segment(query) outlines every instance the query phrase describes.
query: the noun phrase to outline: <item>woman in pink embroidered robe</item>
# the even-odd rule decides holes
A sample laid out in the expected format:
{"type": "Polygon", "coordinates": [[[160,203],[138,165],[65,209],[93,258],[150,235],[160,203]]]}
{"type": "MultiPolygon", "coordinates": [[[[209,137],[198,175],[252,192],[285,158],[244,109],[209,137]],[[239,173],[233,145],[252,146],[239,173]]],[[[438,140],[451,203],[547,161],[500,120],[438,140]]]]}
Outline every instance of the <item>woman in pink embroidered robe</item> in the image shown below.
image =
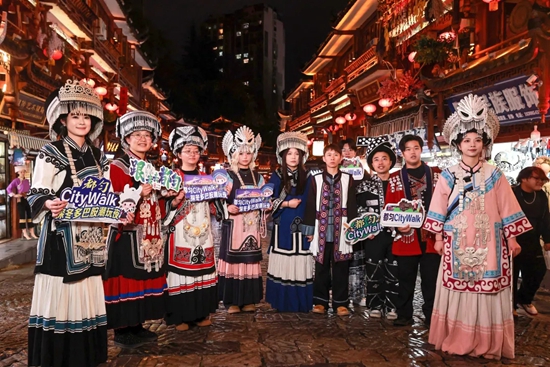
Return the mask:
{"type": "Polygon", "coordinates": [[[511,288],[512,279],[511,258],[506,240],[530,230],[531,226],[521,209],[506,179],[499,169],[489,164],[480,162],[473,169],[462,162],[443,171],[434,193],[424,228],[436,234],[443,235],[443,254],[438,276],[436,294],[430,330],[429,341],[437,349],[452,354],[478,356],[494,359],[502,357],[514,358],[514,330],[511,288]],[[483,213],[487,214],[487,225],[480,224],[483,213]],[[485,233],[486,242],[479,240],[485,233]],[[479,197],[485,190],[484,201],[479,197]],[[462,177],[463,191],[459,186],[462,177]],[[486,185],[481,185],[482,175],[486,185]]]}

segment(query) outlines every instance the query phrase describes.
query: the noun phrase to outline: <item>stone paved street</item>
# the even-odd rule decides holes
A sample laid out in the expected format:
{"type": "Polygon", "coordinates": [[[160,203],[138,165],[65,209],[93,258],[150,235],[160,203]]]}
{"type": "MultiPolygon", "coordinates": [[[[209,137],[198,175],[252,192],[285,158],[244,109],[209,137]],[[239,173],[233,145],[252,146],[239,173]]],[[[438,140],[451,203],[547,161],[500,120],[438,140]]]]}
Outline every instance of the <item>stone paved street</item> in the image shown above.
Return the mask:
{"type": "MultiPolygon", "coordinates": [[[[355,309],[351,317],[324,316],[312,314],[283,314],[275,312],[265,303],[260,304],[255,314],[228,315],[221,309],[213,317],[213,326],[205,328],[192,327],[188,332],[178,332],[158,321],[146,325],[159,334],[159,341],[134,350],[120,349],[112,344],[112,331],[109,335],[109,361],[103,366],[322,366],[474,366],[481,365],[550,366],[550,292],[542,289],[537,296],[535,303],[541,313],[537,318],[531,318],[521,311],[516,330],[516,360],[492,361],[466,357],[449,356],[435,351],[427,342],[428,332],[421,321],[420,314],[415,315],[416,324],[412,327],[396,328],[383,320],[370,319],[363,308],[355,309]]],[[[32,266],[25,266],[18,269],[0,272],[0,366],[26,366],[27,330],[27,319],[32,293],[33,281],[32,266]]],[[[419,310],[417,298],[415,308],[419,310]]]]}

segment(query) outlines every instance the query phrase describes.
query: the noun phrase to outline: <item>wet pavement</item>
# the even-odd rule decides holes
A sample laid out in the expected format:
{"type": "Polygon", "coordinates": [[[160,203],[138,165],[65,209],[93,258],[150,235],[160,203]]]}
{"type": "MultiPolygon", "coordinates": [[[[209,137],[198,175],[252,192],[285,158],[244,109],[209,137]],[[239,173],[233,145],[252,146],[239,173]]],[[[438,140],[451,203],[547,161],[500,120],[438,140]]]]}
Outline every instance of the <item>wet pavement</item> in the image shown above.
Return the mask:
{"type": "MultiPolygon", "coordinates": [[[[468,357],[452,356],[434,350],[432,345],[427,343],[428,331],[422,322],[419,293],[415,301],[415,325],[398,329],[383,319],[370,319],[364,308],[359,307],[348,317],[339,317],[331,313],[327,316],[312,314],[279,313],[273,310],[265,303],[259,304],[255,313],[229,315],[222,309],[212,316],[213,325],[205,328],[192,327],[189,331],[179,332],[157,320],[145,325],[159,334],[159,340],[134,350],[115,347],[112,341],[113,333],[109,331],[109,361],[101,366],[225,366],[229,367],[246,366],[420,366],[476,366],[481,365],[550,366],[550,291],[542,289],[534,302],[541,314],[536,317],[529,317],[522,310],[516,326],[516,358],[512,360],[493,361],[468,357]]],[[[27,319],[31,301],[33,282],[32,266],[24,266],[18,269],[0,272],[0,366],[26,366],[27,354],[27,319]]]]}

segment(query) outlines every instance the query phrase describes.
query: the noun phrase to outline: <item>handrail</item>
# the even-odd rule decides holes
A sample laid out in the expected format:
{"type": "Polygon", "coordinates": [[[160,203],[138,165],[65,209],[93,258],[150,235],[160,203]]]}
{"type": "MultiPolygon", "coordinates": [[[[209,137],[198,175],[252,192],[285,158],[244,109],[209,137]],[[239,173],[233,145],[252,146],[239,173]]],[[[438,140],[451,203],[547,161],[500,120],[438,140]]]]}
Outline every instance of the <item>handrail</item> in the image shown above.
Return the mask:
{"type": "Polygon", "coordinates": [[[524,38],[528,35],[528,31],[525,31],[515,36],[497,44],[485,49],[479,51],[470,56],[469,59],[473,59],[484,56],[494,51],[498,50],[511,43],[513,43],[524,38]]]}

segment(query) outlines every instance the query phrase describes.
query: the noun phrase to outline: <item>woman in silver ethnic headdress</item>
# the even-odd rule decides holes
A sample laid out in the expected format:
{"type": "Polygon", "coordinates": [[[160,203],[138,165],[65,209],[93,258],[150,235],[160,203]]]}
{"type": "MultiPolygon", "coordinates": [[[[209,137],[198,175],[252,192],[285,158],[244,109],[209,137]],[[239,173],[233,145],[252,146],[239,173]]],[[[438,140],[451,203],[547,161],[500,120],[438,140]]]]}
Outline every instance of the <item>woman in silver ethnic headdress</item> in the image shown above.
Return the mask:
{"type": "Polygon", "coordinates": [[[309,312],[313,304],[313,269],[314,265],[309,246],[309,242],[299,228],[306,210],[306,201],[311,182],[311,178],[304,165],[307,160],[309,152],[307,143],[308,139],[305,134],[294,132],[286,132],[278,136],[276,154],[280,168],[273,173],[269,181],[274,187],[272,216],[274,224],[270,247],[270,252],[266,285],[266,300],[274,308],[281,312],[309,312]]]}
{"type": "Polygon", "coordinates": [[[264,184],[263,176],[254,170],[255,162],[261,143],[260,135],[255,136],[251,129],[243,125],[233,134],[230,130],[225,134],[222,144],[223,150],[231,166],[228,172],[233,182],[226,202],[229,216],[222,224],[222,239],[220,247],[220,258],[218,262],[219,284],[219,297],[230,314],[241,312],[255,312],[255,304],[260,302],[263,297],[263,287],[260,262],[262,258],[260,230],[261,221],[265,219],[264,214],[257,210],[240,213],[238,207],[234,205],[236,190],[248,188],[261,188],[264,184]]]}
{"type": "Polygon", "coordinates": [[[442,255],[430,328],[429,341],[437,349],[453,354],[480,356],[491,359],[514,358],[514,325],[511,299],[512,285],[511,257],[517,255],[520,249],[515,237],[531,229],[531,225],[522,211],[505,177],[499,169],[485,162],[483,153],[489,151],[498,133],[499,123],[495,114],[479,96],[470,94],[459,101],[455,112],[447,119],[443,131],[444,138],[461,156],[461,162],[444,170],[441,174],[434,193],[424,226],[426,230],[433,232],[436,237],[435,250],[442,255]]]}
{"type": "Polygon", "coordinates": [[[117,227],[112,234],[114,243],[109,249],[109,261],[104,284],[106,305],[108,320],[108,328],[114,329],[114,342],[118,347],[133,348],[157,339],[156,334],[143,328],[142,324],[147,320],[163,318],[165,311],[165,299],[166,279],[164,266],[164,255],[165,237],[162,232],[160,221],[164,214],[164,201],[159,192],[152,189],[151,184],[144,184],[135,180],[130,173],[131,161],[147,161],[146,154],[163,134],[157,116],[145,111],[131,111],[120,117],[116,124],[116,134],[125,153],[111,163],[110,168],[113,191],[120,195],[123,203],[125,189],[141,190],[140,201],[128,203],[129,210],[124,215],[132,219],[129,223],[117,227]]]}
{"type": "Polygon", "coordinates": [[[30,313],[28,362],[30,366],[60,365],[69,366],[95,366],[107,360],[107,323],[101,276],[104,270],[107,258],[107,248],[101,223],[56,220],[68,203],[60,198],[62,191],[80,185],[89,177],[109,178],[108,161],[100,150],[90,144],[102,131],[103,110],[99,97],[90,86],[83,82],[68,80],[64,86],[57,90],[47,99],[45,107],[51,139],[61,138],[42,147],[36,160],[32,186],[28,198],[34,222],[38,223],[44,220],[37,247],[36,276],[30,313]]]}
{"type": "MultiPolygon", "coordinates": [[[[211,325],[209,315],[217,310],[218,304],[217,277],[215,265],[214,248],[211,226],[211,211],[222,210],[218,202],[215,210],[209,201],[192,202],[181,195],[177,197],[167,203],[167,215],[165,222],[169,229],[169,237],[167,243],[168,260],[167,267],[168,299],[165,320],[168,325],[176,325],[176,330],[181,331],[188,330],[191,322],[201,327],[211,325]]],[[[174,129],[169,136],[169,143],[171,151],[176,155],[180,166],[177,171],[183,181],[186,175],[198,176],[203,174],[198,170],[198,161],[207,148],[208,139],[206,133],[202,128],[194,126],[185,126],[174,129]]]]}

